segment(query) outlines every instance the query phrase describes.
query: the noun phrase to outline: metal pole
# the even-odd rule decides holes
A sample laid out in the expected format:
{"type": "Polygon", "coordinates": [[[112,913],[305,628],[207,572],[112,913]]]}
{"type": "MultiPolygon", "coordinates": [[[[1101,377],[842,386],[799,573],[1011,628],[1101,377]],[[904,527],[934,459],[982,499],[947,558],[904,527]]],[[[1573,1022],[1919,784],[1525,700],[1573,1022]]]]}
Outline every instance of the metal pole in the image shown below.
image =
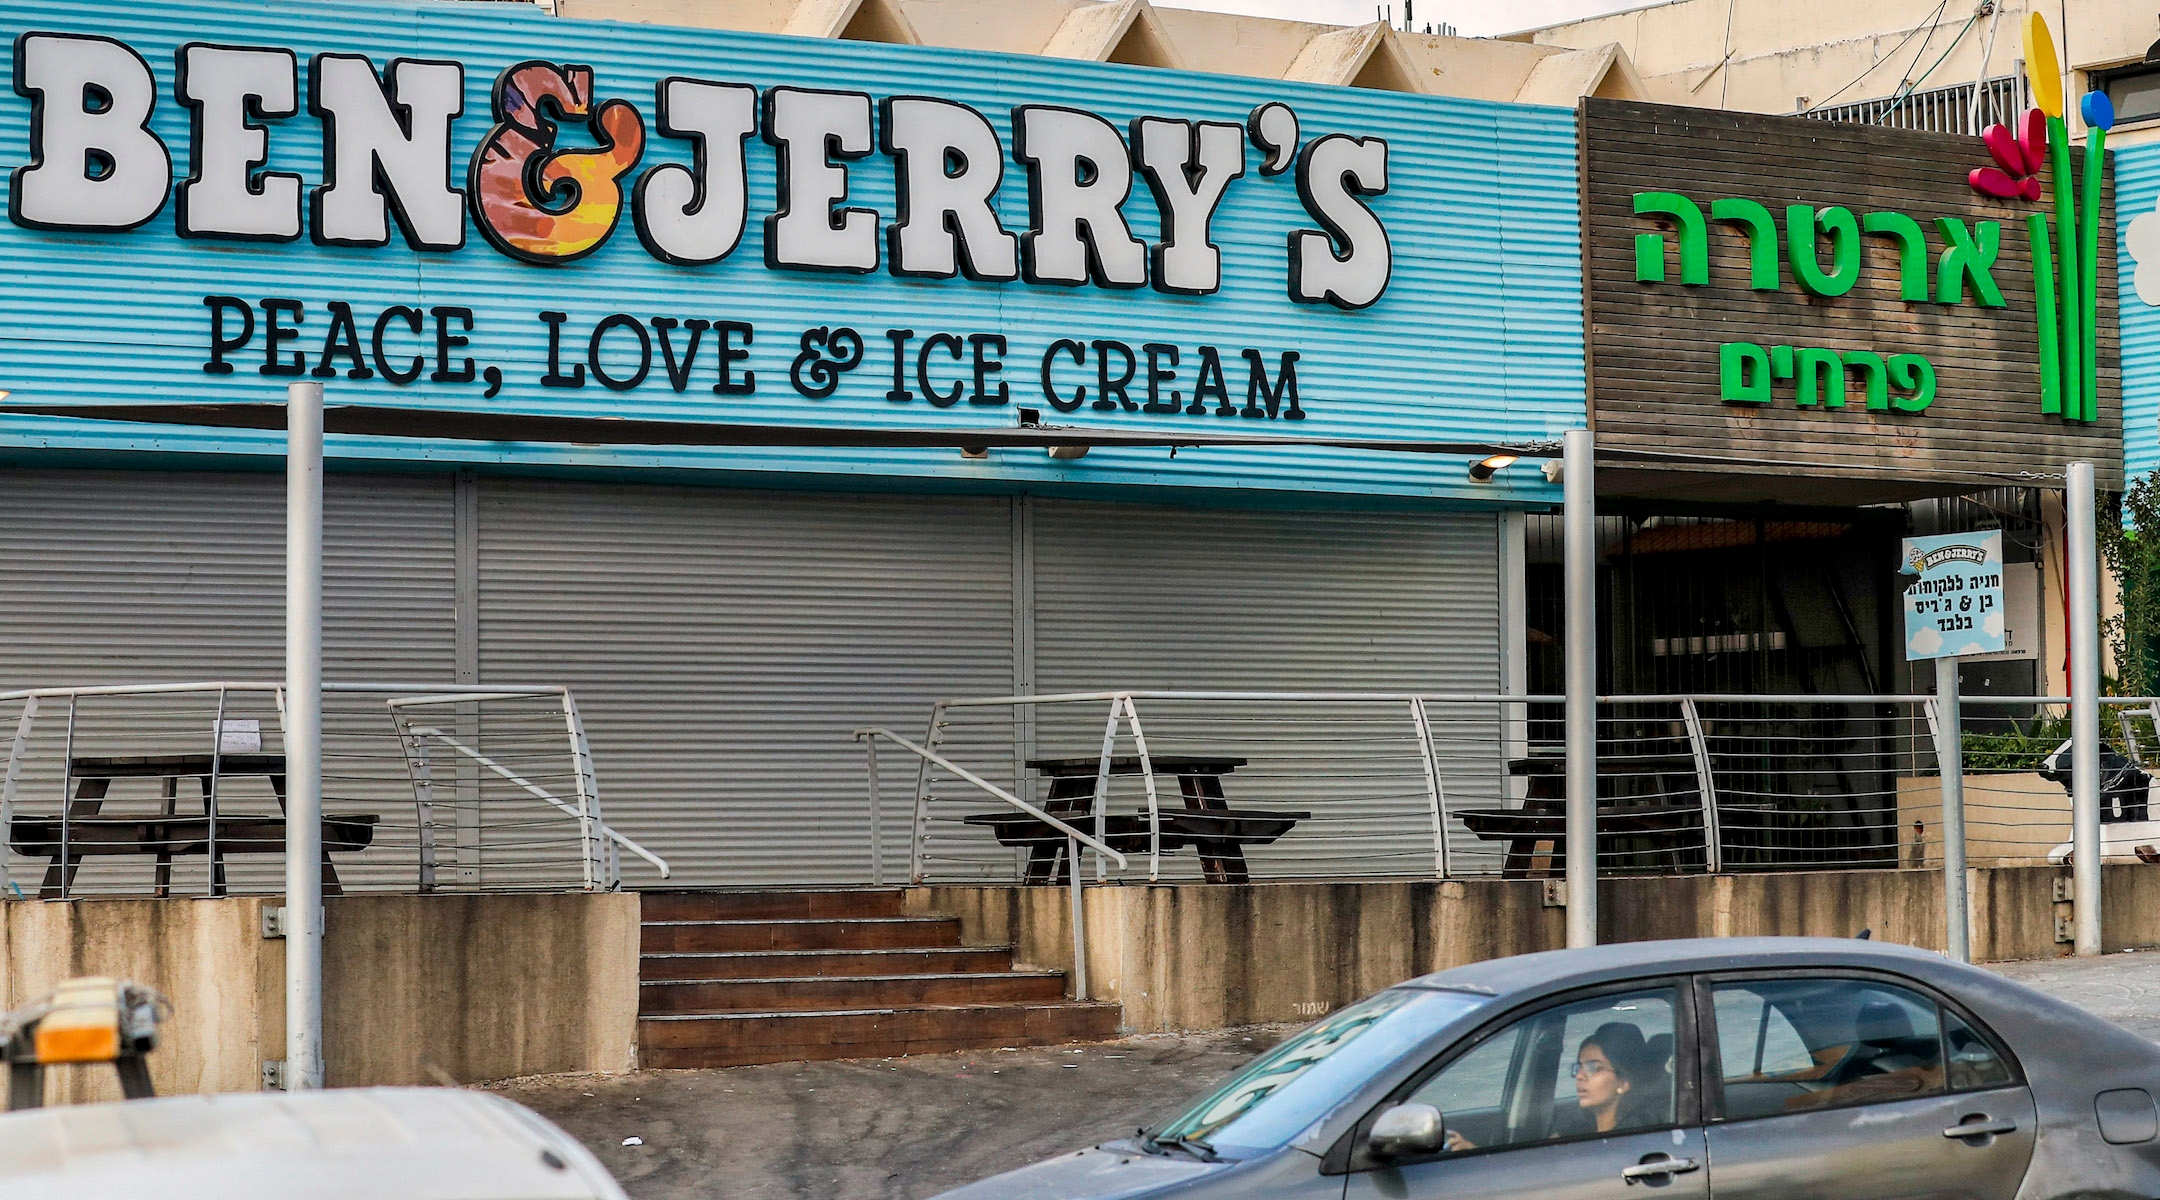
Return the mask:
{"type": "Polygon", "coordinates": [[[877,886],[885,884],[882,829],[881,796],[877,755],[876,737],[872,736],[863,739],[866,747],[871,837],[872,883],[877,886]]]}
{"type": "Polygon", "coordinates": [[[1935,660],[1937,684],[1932,714],[1941,787],[1942,808],[1940,822],[1943,845],[1943,877],[1945,912],[1945,953],[1958,962],[1971,962],[1967,884],[1965,815],[1962,782],[1962,730],[1958,658],[1948,657],[1935,660]]]}
{"type": "Polygon", "coordinates": [[[1089,986],[1087,970],[1086,927],[1082,870],[1078,855],[1081,847],[1076,839],[1068,837],[1067,862],[1069,869],[1069,899],[1074,950],[1074,999],[1083,1001],[1089,999],[1089,986]]]}
{"type": "Polygon", "coordinates": [[[1597,943],[1596,840],[1596,647],[1595,578],[1596,552],[1594,434],[1585,428],[1564,434],[1565,602],[1566,886],[1567,946],[1588,947],[1597,943]]]}
{"type": "Polygon", "coordinates": [[[2091,463],[2081,461],[2068,464],[2065,497],[2070,615],[2072,724],[2073,894],[2076,955],[2091,956],[2102,953],[2101,923],[2100,742],[2098,606],[2094,479],[2091,463]]]}
{"type": "Polygon", "coordinates": [[[287,779],[286,894],[286,1086],[289,1091],[323,1087],[323,965],[321,724],[323,419],[323,385],[310,382],[288,386],[286,672],[285,762],[287,779]]]}

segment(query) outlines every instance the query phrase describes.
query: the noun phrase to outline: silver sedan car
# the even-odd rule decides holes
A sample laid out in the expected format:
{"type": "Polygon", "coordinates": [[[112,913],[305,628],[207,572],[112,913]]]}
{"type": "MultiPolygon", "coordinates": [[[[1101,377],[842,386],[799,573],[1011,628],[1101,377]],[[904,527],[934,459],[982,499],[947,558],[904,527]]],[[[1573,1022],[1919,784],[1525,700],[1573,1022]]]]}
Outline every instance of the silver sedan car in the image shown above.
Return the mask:
{"type": "Polygon", "coordinates": [[[1771,1200],[2013,1200],[2160,1197],[2160,1045],[2001,977],[1921,951],[1859,940],[1723,939],[1628,944],[1521,956],[1444,971],[1390,988],[1295,1033],[1175,1119],[1145,1134],[1061,1156],[947,1193],[944,1200],[1104,1200],[1175,1195],[1180,1200],[1474,1200],[1485,1197],[1771,1200]]]}

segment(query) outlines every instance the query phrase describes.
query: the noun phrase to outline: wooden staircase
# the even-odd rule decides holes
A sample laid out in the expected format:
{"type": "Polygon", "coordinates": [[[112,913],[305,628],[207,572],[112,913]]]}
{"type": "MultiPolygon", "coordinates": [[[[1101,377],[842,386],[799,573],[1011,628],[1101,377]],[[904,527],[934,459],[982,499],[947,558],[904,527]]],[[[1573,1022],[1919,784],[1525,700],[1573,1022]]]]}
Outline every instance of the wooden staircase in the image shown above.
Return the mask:
{"type": "Polygon", "coordinates": [[[641,1066],[652,1068],[718,1067],[801,1060],[859,1058],[1115,1038],[1121,1015],[1119,1005],[1066,1000],[1064,972],[1015,970],[1010,946],[962,946],[957,918],[904,915],[897,889],[820,892],[646,893],[642,898],[639,1042],[641,1066]]]}

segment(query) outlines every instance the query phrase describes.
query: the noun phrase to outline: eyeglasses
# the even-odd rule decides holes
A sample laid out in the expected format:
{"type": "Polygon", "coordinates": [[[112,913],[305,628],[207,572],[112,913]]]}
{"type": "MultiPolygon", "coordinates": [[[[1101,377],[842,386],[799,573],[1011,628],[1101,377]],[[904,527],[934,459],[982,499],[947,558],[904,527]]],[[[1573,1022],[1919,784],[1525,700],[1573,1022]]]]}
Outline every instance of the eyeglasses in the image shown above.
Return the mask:
{"type": "Polygon", "coordinates": [[[1569,1067],[1569,1073],[1571,1077],[1580,1078],[1612,1070],[1610,1066],[1605,1062],[1594,1060],[1573,1062],[1569,1067]]]}

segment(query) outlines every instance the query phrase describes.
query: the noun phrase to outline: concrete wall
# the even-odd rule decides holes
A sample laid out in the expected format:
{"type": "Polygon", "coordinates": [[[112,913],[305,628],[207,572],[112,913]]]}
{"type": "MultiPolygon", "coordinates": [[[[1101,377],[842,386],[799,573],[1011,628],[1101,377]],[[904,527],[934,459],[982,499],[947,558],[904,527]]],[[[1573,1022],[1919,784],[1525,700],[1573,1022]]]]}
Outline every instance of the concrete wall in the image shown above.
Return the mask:
{"type": "MultiPolygon", "coordinates": [[[[1140,1032],[1307,1020],[1407,977],[1483,959],[1564,946],[1564,909],[1546,906],[1542,881],[1466,881],[1089,887],[1086,891],[1089,996],[1124,1004],[1126,1027],[1140,1032]]],[[[1938,870],[1884,870],[1607,879],[1600,884],[1600,939],[1610,941],[1737,936],[1854,936],[1866,929],[1876,939],[1940,950],[1943,936],[1942,878],[1938,870]]],[[[1037,968],[1072,969],[1069,892],[1059,887],[931,886],[909,889],[908,911],[958,916],[969,944],[1013,944],[1019,961],[1037,968]]],[[[1969,873],[1975,957],[1983,962],[2052,957],[2070,950],[2055,940],[2056,917],[2071,910],[2053,900],[2054,882],[2068,871],[2045,866],[1975,869],[1969,873]]],[[[2160,944],[2160,871],[2139,865],[2104,867],[2104,943],[2109,950],[2160,944]]]]}
{"type": "MultiPolygon", "coordinates": [[[[326,901],[325,1026],[329,1083],[342,1085],[460,1082],[546,1072],[627,1070],[634,1067],[639,903],[635,895],[350,896],[326,901]]],[[[11,901],[0,904],[0,1005],[10,1009],[40,997],[61,979],[107,974],[154,986],[174,1004],[150,1066],[159,1094],[257,1090],[262,1061],[284,1057],[284,941],[261,938],[261,911],[276,899],[11,901]]],[[[50,1075],[55,1100],[118,1098],[110,1068],[66,1068],[50,1075]]]]}

